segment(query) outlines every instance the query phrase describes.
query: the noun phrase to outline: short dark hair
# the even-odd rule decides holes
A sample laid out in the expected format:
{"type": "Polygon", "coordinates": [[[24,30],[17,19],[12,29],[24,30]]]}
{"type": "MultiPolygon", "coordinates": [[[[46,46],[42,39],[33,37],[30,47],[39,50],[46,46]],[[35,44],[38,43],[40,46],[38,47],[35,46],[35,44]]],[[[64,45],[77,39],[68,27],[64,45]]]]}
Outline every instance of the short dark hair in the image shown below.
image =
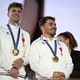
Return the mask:
{"type": "Polygon", "coordinates": [[[45,24],[47,20],[51,20],[55,21],[55,17],[47,16],[46,17],[42,17],[39,21],[39,27],[45,24]]]}
{"type": "Polygon", "coordinates": [[[8,6],[8,12],[9,12],[11,8],[15,7],[19,7],[22,11],[22,5],[23,7],[22,3],[14,2],[12,3],[8,6]]]}

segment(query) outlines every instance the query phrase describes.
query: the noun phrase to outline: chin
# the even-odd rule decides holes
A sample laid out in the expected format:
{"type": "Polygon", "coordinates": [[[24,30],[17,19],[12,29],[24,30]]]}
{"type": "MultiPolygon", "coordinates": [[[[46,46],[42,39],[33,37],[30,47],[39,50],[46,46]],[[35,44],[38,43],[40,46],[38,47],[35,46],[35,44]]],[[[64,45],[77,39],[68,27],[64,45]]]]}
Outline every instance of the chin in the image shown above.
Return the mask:
{"type": "Polygon", "coordinates": [[[54,34],[51,34],[52,37],[54,37],[54,34]]]}
{"type": "Polygon", "coordinates": [[[56,35],[56,32],[52,34],[52,35],[56,35]]]}

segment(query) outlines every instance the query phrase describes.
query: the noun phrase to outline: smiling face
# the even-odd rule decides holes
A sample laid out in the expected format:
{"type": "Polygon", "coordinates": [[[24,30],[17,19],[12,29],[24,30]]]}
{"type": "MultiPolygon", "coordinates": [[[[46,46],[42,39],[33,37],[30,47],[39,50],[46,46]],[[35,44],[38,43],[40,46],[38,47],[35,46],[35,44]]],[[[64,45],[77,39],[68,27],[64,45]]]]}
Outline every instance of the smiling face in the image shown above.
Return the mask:
{"type": "Polygon", "coordinates": [[[54,20],[48,19],[45,24],[41,27],[43,29],[41,29],[44,35],[48,35],[49,36],[54,37],[55,33],[56,35],[56,31],[57,27],[56,29],[56,24],[54,20]]]}
{"type": "Polygon", "coordinates": [[[22,12],[21,8],[17,7],[12,7],[9,11],[8,13],[9,21],[17,23],[19,23],[19,22],[21,18],[22,12]]]}

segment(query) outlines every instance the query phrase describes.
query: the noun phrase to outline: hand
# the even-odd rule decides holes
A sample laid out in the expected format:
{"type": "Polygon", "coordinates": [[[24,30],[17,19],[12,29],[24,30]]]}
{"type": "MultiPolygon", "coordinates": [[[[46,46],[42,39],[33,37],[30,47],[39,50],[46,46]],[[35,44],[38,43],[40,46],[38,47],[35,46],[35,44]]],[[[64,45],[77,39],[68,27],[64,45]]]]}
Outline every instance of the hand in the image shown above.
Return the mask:
{"type": "Polygon", "coordinates": [[[54,72],[52,80],[64,80],[65,78],[65,76],[63,72],[54,72]]]}
{"type": "Polygon", "coordinates": [[[9,72],[12,77],[14,78],[18,78],[19,74],[19,71],[17,69],[13,68],[11,68],[9,72]]]}
{"type": "Polygon", "coordinates": [[[20,68],[23,64],[24,60],[23,62],[23,59],[19,58],[20,59],[15,60],[12,65],[12,67],[16,68],[16,69],[20,68]]]}

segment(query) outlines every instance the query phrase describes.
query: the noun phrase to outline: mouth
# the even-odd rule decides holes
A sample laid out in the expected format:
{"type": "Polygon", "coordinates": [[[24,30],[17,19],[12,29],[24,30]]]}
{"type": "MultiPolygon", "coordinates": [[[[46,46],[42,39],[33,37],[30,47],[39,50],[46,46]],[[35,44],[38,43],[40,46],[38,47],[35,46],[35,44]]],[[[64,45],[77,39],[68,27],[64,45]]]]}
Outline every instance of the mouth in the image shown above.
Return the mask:
{"type": "Polygon", "coordinates": [[[14,16],[14,18],[21,18],[18,16],[14,16]]]}
{"type": "Polygon", "coordinates": [[[17,15],[13,15],[14,18],[19,18],[21,16],[17,15]]]}
{"type": "Polygon", "coordinates": [[[58,29],[54,28],[50,30],[55,31],[58,29]]]}

